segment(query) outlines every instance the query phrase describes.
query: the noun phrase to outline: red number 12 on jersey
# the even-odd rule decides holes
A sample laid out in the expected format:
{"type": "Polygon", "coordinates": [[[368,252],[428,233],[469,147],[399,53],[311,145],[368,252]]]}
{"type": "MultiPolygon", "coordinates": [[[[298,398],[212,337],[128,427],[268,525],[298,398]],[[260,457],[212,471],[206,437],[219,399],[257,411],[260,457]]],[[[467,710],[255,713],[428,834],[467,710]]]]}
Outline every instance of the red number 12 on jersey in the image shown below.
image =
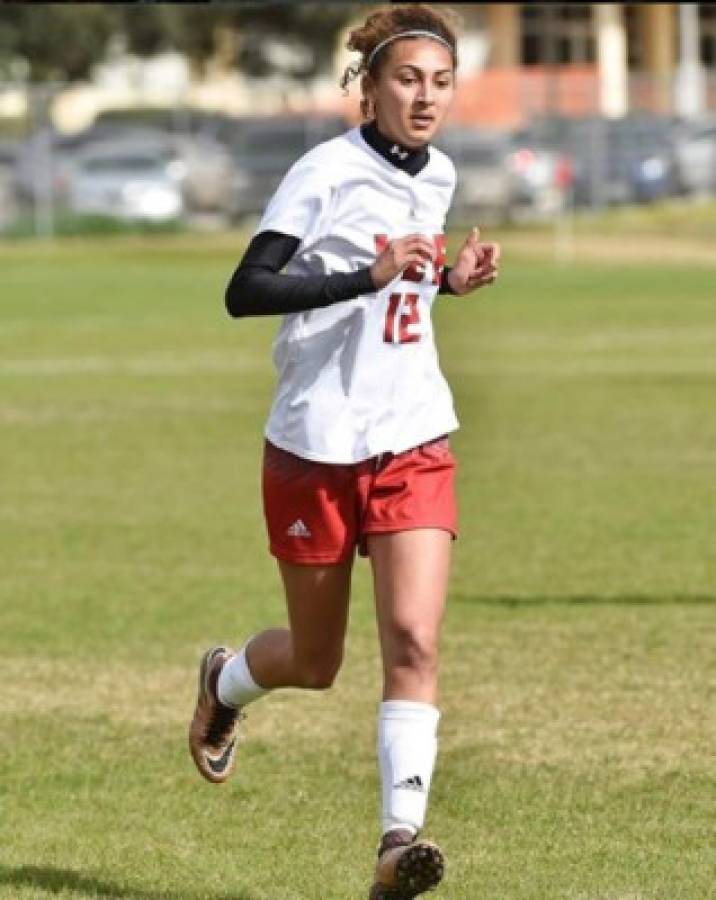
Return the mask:
{"type": "MultiPolygon", "coordinates": [[[[392,293],[389,298],[384,330],[384,342],[398,344],[419,342],[421,333],[420,324],[419,297],[418,293],[392,293]]],[[[445,236],[441,234],[432,236],[435,249],[432,283],[439,284],[445,262],[446,248],[445,236]]],[[[403,271],[403,280],[420,283],[425,277],[425,267],[412,264],[403,271]]],[[[389,242],[386,234],[375,235],[376,252],[379,254],[385,250],[389,242]]]]}

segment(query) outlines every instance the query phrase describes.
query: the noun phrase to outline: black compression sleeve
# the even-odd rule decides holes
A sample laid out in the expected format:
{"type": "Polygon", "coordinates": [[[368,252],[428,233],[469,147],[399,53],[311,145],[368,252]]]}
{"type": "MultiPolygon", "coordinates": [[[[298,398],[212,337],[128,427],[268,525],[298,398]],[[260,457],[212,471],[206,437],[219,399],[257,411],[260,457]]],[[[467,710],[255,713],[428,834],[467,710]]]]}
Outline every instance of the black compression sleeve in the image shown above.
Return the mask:
{"type": "Polygon", "coordinates": [[[440,294],[446,294],[457,295],[455,291],[451,287],[448,280],[448,275],[452,267],[445,266],[442,271],[440,284],[438,292],[440,294]]]}
{"type": "Polygon", "coordinates": [[[351,272],[301,276],[280,274],[282,269],[294,254],[300,243],[299,238],[274,231],[266,231],[255,235],[227,287],[225,299],[228,312],[235,317],[292,313],[319,308],[376,291],[368,267],[351,272]]]}

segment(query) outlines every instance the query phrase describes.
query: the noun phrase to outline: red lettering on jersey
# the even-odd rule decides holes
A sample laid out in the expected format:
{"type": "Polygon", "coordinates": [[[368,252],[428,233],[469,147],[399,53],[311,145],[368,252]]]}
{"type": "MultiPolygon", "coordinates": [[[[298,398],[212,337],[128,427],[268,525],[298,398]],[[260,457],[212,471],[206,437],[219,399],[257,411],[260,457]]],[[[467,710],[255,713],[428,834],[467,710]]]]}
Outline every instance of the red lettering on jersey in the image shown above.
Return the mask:
{"type": "Polygon", "coordinates": [[[434,272],[432,283],[436,285],[440,284],[441,279],[446,260],[446,238],[444,234],[437,234],[433,236],[433,241],[435,248],[436,256],[433,265],[434,272]]]}
{"type": "Polygon", "coordinates": [[[410,293],[405,295],[403,309],[407,308],[407,312],[403,312],[400,317],[399,324],[399,343],[419,342],[421,336],[419,331],[415,331],[411,332],[408,330],[410,325],[419,326],[420,322],[418,305],[419,301],[419,294],[410,293]]]}
{"type": "Polygon", "coordinates": [[[390,242],[386,234],[375,234],[374,238],[376,250],[377,255],[380,255],[388,246],[390,242]]]}
{"type": "MultiPolygon", "coordinates": [[[[431,237],[435,250],[435,258],[433,262],[433,271],[432,284],[439,285],[446,260],[446,239],[444,234],[436,234],[431,237]]],[[[402,275],[402,280],[418,283],[424,282],[426,269],[424,264],[413,263],[406,267],[402,275]]],[[[384,234],[376,234],[374,237],[376,252],[379,256],[390,244],[388,236],[384,234]]]]}
{"type": "Polygon", "coordinates": [[[408,281],[419,283],[423,281],[426,272],[424,264],[412,263],[403,271],[402,279],[408,281]]]}
{"type": "Polygon", "coordinates": [[[397,293],[392,293],[389,298],[387,315],[386,316],[384,332],[384,341],[387,343],[395,343],[395,324],[396,316],[401,300],[401,294],[397,293]]]}
{"type": "MultiPolygon", "coordinates": [[[[432,240],[435,250],[435,257],[433,261],[433,271],[432,284],[439,285],[446,259],[446,239],[444,234],[436,234],[432,236],[432,240]]],[[[405,269],[403,275],[403,279],[409,281],[416,282],[420,282],[424,280],[425,272],[425,266],[421,264],[412,264],[405,269]]]]}
{"type": "Polygon", "coordinates": [[[420,326],[419,303],[419,295],[414,293],[404,294],[394,293],[389,296],[388,309],[385,322],[384,339],[385,343],[400,344],[417,342],[421,339],[420,331],[410,331],[409,326],[420,326]],[[396,318],[398,327],[396,336],[396,318]]]}

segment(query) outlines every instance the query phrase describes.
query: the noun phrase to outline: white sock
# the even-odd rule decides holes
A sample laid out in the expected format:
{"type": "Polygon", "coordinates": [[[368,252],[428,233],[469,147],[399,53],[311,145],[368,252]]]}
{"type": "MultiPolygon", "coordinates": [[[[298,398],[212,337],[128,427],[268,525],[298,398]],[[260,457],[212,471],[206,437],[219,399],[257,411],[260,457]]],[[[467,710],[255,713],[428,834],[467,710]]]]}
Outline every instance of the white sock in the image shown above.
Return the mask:
{"type": "Polygon", "coordinates": [[[217,695],[220,702],[227,706],[238,708],[243,707],[268,693],[270,689],[264,688],[255,682],[250,671],[246,657],[246,649],[250,641],[249,639],[242,647],[222,668],[217,683],[217,695]]]}
{"type": "Polygon", "coordinates": [[[422,828],[426,815],[428,795],[437,753],[437,729],[440,713],[434,706],[423,702],[391,700],[380,703],[378,730],[378,751],[382,785],[382,815],[383,833],[398,828],[405,828],[415,833],[422,828]]]}

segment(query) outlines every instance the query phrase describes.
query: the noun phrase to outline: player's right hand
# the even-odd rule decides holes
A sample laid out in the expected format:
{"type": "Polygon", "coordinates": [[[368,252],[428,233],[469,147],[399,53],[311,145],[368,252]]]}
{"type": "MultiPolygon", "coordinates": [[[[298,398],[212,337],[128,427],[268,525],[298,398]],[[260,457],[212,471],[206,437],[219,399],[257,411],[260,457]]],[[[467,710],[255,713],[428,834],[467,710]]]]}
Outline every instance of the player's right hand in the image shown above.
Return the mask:
{"type": "Polygon", "coordinates": [[[370,275],[377,290],[382,289],[409,266],[414,265],[420,266],[435,258],[435,248],[433,242],[423,235],[417,234],[413,234],[394,240],[380,253],[375,262],[370,268],[370,275]]]}

